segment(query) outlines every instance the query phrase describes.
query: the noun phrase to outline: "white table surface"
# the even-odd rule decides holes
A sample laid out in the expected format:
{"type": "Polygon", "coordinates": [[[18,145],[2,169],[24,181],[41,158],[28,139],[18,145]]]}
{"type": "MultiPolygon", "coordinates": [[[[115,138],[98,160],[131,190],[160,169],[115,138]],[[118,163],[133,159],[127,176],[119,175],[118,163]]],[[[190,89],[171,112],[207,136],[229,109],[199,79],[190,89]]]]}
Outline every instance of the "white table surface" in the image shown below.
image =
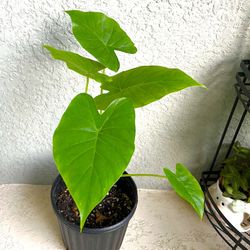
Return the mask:
{"type": "MultiPolygon", "coordinates": [[[[205,218],[201,221],[190,206],[183,201],[172,191],[144,190],[139,190],[139,202],[136,212],[129,225],[121,250],[198,250],[226,250],[228,248],[209,223],[205,218]]],[[[61,239],[56,219],[51,207],[50,200],[50,186],[14,184],[10,185],[0,185],[0,250],[61,250],[65,249],[61,239]]]]}

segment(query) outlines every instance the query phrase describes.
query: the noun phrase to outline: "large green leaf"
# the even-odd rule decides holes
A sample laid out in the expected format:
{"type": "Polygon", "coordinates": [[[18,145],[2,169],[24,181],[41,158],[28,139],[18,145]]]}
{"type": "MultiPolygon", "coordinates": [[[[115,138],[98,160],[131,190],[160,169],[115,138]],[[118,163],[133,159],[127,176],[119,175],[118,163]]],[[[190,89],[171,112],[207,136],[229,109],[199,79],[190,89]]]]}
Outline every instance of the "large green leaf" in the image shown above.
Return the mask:
{"type": "Polygon", "coordinates": [[[56,165],[68,188],[80,212],[81,222],[80,228],[82,229],[86,218],[93,209],[105,196],[114,183],[119,179],[129,162],[134,150],[135,128],[135,115],[132,103],[126,98],[115,100],[101,116],[96,109],[95,103],[92,97],[86,94],[78,94],[72,101],[63,115],[61,120],[53,136],[53,154],[56,165]]]}
{"type": "Polygon", "coordinates": [[[98,109],[105,109],[111,102],[117,98],[126,97],[132,100],[134,107],[141,107],[157,100],[163,97],[168,94],[178,91],[191,86],[205,86],[193,80],[190,76],[178,69],[170,69],[165,67],[159,66],[142,66],[140,67],[134,68],[120,73],[112,77],[110,83],[104,83],[102,86],[103,89],[109,90],[109,92],[98,96],[95,99],[98,109]]]}
{"type": "Polygon", "coordinates": [[[64,61],[67,65],[68,68],[82,75],[93,79],[99,82],[109,81],[109,77],[103,74],[97,72],[105,68],[105,66],[104,66],[98,62],[92,60],[84,57],[78,54],[68,51],[59,50],[47,45],[43,46],[50,52],[52,57],[59,60],[64,61]]]}
{"type": "Polygon", "coordinates": [[[72,27],[73,33],[75,37],[82,47],[95,57],[96,59],[108,68],[114,71],[118,71],[119,67],[119,61],[115,53],[115,49],[116,50],[128,53],[136,53],[137,50],[133,43],[126,33],[121,28],[117,22],[114,19],[110,18],[102,13],[96,12],[84,12],[76,10],[66,11],[69,15],[72,22],[72,27]]]}
{"type": "Polygon", "coordinates": [[[203,217],[204,209],[204,195],[202,190],[198,182],[188,169],[181,164],[177,164],[176,167],[176,174],[175,174],[168,169],[164,167],[164,171],[170,183],[177,194],[192,205],[196,212],[199,216],[201,218],[203,217]]]}

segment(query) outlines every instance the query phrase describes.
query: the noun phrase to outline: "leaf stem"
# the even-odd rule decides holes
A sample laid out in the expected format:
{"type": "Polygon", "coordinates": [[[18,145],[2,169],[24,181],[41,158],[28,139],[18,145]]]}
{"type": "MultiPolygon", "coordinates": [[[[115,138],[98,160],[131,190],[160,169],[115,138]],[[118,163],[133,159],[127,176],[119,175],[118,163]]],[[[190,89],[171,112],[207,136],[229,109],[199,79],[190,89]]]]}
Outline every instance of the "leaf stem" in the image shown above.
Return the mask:
{"type": "MultiPolygon", "coordinates": [[[[103,90],[101,86],[100,87],[100,94],[103,94],[103,90]]],[[[103,74],[105,74],[105,67],[102,71],[103,74]]]]}
{"type": "MultiPolygon", "coordinates": [[[[103,94],[103,90],[101,86],[100,87],[100,94],[103,94]]],[[[105,74],[105,67],[102,71],[103,74],[105,74]]],[[[100,110],[100,114],[104,113],[103,112],[103,110],[100,110]]]]}
{"type": "Polygon", "coordinates": [[[123,174],[122,177],[131,177],[135,176],[140,177],[155,177],[160,178],[167,179],[167,177],[162,175],[156,174],[123,174]]]}
{"type": "Polygon", "coordinates": [[[85,89],[85,93],[88,93],[89,79],[89,77],[86,77],[86,82],[85,89]]]}

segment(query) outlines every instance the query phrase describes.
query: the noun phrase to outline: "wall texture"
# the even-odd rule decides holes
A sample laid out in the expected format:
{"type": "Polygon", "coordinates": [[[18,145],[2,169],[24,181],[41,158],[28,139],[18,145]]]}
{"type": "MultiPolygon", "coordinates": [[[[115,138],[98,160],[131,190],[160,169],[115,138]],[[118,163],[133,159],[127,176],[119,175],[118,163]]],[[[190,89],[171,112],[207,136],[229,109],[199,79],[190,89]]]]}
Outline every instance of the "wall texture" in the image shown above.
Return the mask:
{"type": "MultiPolygon", "coordinates": [[[[59,48],[80,51],[80,47],[70,34],[70,20],[63,10],[74,9],[101,11],[116,19],[132,38],[138,49],[137,55],[127,55],[120,53],[121,70],[136,66],[153,64],[180,68],[207,86],[208,90],[194,88],[170,95],[158,102],[137,110],[137,127],[136,150],[129,167],[130,172],[145,172],[160,173],[163,166],[174,168],[176,162],[185,163],[197,177],[202,170],[208,167],[220,134],[233,101],[234,90],[233,89],[234,77],[241,59],[250,57],[250,18],[250,2],[246,0],[195,0],[191,1],[179,0],[132,0],[128,1],[116,0],[89,1],[81,0],[22,0],[0,0],[0,7],[0,183],[51,183],[56,173],[51,154],[51,140],[53,132],[65,108],[73,97],[84,89],[84,79],[75,73],[66,69],[65,65],[57,61],[53,61],[42,48],[42,44],[50,44],[59,48]]],[[[147,178],[137,178],[140,187],[157,188],[167,188],[166,182],[147,178]]],[[[249,121],[247,120],[240,136],[243,143],[250,142],[249,121]]],[[[90,90],[97,94],[97,84],[93,83],[90,90]]]]}

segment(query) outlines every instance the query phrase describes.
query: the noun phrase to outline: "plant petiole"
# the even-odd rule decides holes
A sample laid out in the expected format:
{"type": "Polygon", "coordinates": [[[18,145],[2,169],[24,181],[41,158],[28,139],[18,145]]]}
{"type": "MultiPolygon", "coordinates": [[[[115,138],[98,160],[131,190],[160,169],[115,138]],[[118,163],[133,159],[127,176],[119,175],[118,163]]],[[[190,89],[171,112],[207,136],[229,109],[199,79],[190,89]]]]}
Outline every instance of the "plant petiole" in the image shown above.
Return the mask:
{"type": "MultiPolygon", "coordinates": [[[[101,86],[100,89],[100,94],[103,94],[103,90],[101,86]]],[[[105,74],[105,67],[102,71],[103,74],[105,74]]],[[[102,112],[104,111],[100,110],[100,114],[104,113],[102,112]]]]}
{"type": "Polygon", "coordinates": [[[86,82],[85,89],[85,93],[88,93],[89,79],[89,77],[86,77],[86,82]]]}
{"type": "Polygon", "coordinates": [[[123,174],[122,177],[131,177],[135,176],[140,177],[155,177],[160,178],[167,179],[167,177],[162,175],[156,174],[123,174]]]}

